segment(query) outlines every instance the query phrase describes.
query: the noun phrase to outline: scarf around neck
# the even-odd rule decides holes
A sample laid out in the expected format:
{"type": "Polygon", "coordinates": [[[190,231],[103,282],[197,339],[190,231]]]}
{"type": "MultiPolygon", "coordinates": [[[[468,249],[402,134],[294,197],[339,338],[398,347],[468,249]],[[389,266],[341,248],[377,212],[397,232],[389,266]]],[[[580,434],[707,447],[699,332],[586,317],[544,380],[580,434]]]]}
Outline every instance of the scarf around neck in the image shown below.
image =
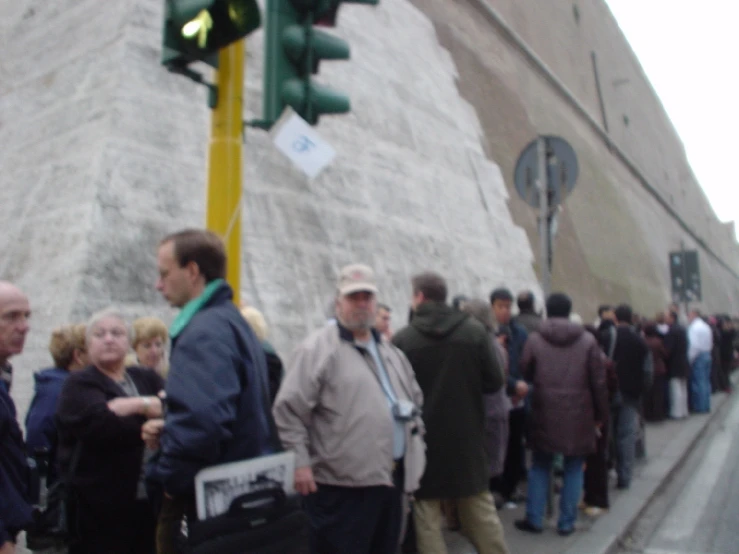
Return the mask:
{"type": "Polygon", "coordinates": [[[217,279],[210,282],[199,296],[189,301],[175,318],[171,326],[169,331],[171,339],[175,339],[184,330],[191,320],[204,306],[213,296],[215,292],[225,280],[217,279]]]}

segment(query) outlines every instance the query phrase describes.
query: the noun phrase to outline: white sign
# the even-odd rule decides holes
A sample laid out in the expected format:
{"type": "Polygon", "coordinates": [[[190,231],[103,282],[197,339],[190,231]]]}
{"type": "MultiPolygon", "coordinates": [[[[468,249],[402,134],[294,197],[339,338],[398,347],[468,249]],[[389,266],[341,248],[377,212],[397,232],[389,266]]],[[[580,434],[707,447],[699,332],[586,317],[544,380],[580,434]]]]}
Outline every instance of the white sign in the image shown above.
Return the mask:
{"type": "Polygon", "coordinates": [[[334,158],[336,153],[329,143],[324,141],[313,128],[290,108],[288,107],[283,115],[274,127],[273,134],[273,144],[311,179],[318,175],[334,158]]]}

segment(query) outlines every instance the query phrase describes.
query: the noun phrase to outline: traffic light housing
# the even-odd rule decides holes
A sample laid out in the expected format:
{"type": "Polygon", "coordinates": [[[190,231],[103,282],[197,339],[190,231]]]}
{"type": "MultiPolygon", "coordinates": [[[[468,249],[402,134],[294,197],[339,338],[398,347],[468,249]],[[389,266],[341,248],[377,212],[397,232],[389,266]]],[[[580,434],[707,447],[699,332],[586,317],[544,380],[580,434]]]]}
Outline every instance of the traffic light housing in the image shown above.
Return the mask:
{"type": "Polygon", "coordinates": [[[346,60],[350,58],[350,48],[347,42],[328,33],[316,29],[314,25],[334,26],[338,9],[342,3],[358,3],[376,5],[380,0],[267,0],[267,16],[265,40],[265,73],[262,126],[268,128],[279,118],[285,108],[289,106],[311,125],[315,125],[323,114],[345,113],[350,111],[350,101],[347,95],[313,82],[312,75],[317,74],[321,60],[346,60]]]}
{"type": "Polygon", "coordinates": [[[257,0],[165,0],[162,57],[162,64],[173,70],[183,69],[193,62],[202,61],[217,69],[218,66],[218,51],[232,43],[246,36],[261,25],[261,17],[257,0]]]}

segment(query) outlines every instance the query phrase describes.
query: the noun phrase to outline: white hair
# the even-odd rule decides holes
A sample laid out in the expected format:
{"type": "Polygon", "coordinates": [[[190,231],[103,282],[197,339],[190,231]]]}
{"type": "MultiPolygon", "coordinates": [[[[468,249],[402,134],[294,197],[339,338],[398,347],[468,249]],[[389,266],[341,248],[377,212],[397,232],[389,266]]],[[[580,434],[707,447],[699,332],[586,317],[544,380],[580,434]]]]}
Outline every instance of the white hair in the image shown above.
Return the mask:
{"type": "Polygon", "coordinates": [[[93,314],[87,321],[86,334],[86,341],[88,344],[95,328],[103,319],[113,318],[119,320],[125,327],[130,344],[133,338],[131,329],[124,316],[120,310],[114,307],[108,307],[93,314]]]}

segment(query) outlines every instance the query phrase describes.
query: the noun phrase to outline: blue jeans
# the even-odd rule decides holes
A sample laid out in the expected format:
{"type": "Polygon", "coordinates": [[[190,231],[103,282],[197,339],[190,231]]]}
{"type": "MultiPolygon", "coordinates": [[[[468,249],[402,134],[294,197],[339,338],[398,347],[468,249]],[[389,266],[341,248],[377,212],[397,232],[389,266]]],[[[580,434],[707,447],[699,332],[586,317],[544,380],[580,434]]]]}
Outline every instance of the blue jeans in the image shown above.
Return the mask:
{"type": "MultiPolygon", "coordinates": [[[[540,452],[534,452],[532,465],[529,471],[526,513],[527,520],[534,526],[541,529],[545,512],[549,487],[550,472],[554,455],[540,452]]],[[[580,456],[564,456],[564,485],[561,493],[558,526],[559,530],[566,531],[573,530],[577,516],[578,504],[582,493],[583,483],[583,467],[585,458],[580,456]]]]}
{"type": "Polygon", "coordinates": [[[698,357],[693,361],[691,369],[690,386],[691,404],[693,412],[702,413],[710,412],[711,384],[711,377],[712,361],[711,354],[705,352],[698,355],[698,357]]]}
{"type": "Polygon", "coordinates": [[[638,405],[634,401],[622,400],[620,404],[613,410],[614,420],[616,455],[616,467],[618,478],[618,485],[625,488],[630,486],[636,450],[636,443],[639,432],[639,416],[638,405]]]}

